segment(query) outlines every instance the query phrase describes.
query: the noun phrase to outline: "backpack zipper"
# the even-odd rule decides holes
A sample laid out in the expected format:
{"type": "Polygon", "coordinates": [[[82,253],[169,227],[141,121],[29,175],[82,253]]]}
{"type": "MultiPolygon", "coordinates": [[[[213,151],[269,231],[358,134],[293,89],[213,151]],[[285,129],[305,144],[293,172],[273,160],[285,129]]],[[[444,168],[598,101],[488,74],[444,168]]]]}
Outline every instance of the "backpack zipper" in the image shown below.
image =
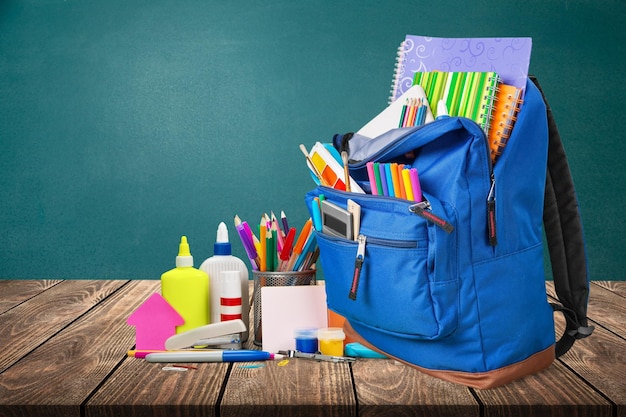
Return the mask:
{"type": "Polygon", "coordinates": [[[430,203],[426,200],[409,206],[409,211],[423,218],[441,228],[448,233],[450,233],[454,230],[454,226],[450,223],[444,219],[436,215],[432,212],[430,203]]]}
{"type": "Polygon", "coordinates": [[[487,199],[487,214],[488,236],[488,241],[491,246],[497,246],[496,225],[496,216],[495,209],[496,211],[495,192],[495,176],[492,171],[490,178],[491,183],[490,186],[490,190],[487,199]]]}
{"type": "Polygon", "coordinates": [[[357,295],[362,267],[365,261],[366,247],[366,242],[372,244],[403,249],[410,249],[419,247],[418,241],[404,240],[392,240],[372,237],[368,238],[364,234],[360,234],[357,238],[358,245],[355,260],[355,264],[350,290],[348,297],[352,300],[357,300],[357,295]]]}
{"type": "Polygon", "coordinates": [[[365,253],[366,235],[360,234],[357,239],[358,243],[358,247],[355,262],[355,268],[353,273],[353,277],[348,297],[352,300],[357,300],[357,292],[360,279],[360,275],[365,258],[365,253]]]}

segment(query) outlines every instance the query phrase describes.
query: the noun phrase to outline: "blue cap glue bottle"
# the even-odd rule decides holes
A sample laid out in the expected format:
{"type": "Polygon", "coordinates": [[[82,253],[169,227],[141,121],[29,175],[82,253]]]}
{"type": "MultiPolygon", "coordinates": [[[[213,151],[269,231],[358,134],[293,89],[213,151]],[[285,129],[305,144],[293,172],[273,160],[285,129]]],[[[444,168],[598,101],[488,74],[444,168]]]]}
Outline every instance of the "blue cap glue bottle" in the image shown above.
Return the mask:
{"type": "Polygon", "coordinates": [[[176,258],[176,268],[170,270],[162,274],[161,279],[161,291],[163,298],[184,318],[185,324],[176,327],[176,333],[181,333],[208,324],[209,316],[208,312],[209,278],[205,272],[193,267],[193,259],[186,236],[182,236],[179,247],[179,252],[176,258]]]}
{"type": "MultiPolygon", "coordinates": [[[[221,321],[221,305],[220,300],[222,292],[222,285],[225,279],[224,271],[237,271],[241,282],[241,303],[242,319],[247,329],[249,329],[249,272],[244,261],[232,255],[232,249],[229,239],[227,225],[222,221],[218,226],[216,240],[214,246],[214,255],[205,260],[200,266],[200,270],[204,271],[209,275],[210,283],[210,323],[216,323],[221,321]]],[[[242,343],[248,339],[249,331],[241,333],[242,343]]]]}

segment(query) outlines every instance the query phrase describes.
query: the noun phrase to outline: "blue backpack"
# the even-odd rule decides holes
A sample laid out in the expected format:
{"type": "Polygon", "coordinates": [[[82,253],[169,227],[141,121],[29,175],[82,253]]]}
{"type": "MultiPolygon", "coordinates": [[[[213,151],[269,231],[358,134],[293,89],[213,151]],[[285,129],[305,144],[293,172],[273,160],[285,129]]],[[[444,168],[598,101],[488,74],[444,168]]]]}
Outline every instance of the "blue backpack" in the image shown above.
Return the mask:
{"type": "Polygon", "coordinates": [[[361,251],[358,241],[316,231],[326,286],[328,307],[346,319],[345,333],[373,349],[436,377],[477,388],[491,388],[543,369],[568,350],[576,339],[588,336],[593,330],[586,317],[589,282],[582,228],[573,182],[558,132],[535,78],[528,82],[523,105],[508,143],[497,163],[492,165],[486,136],[477,124],[467,118],[447,117],[416,128],[394,129],[372,140],[351,134],[334,136],[333,144],[337,150],[349,152],[349,173],[365,191],[370,191],[366,162],[402,163],[417,169],[425,202],[421,204],[398,198],[342,191],[321,186],[308,193],[305,199],[310,210],[315,197],[322,195],[325,200],[345,210],[350,199],[360,205],[361,251]],[[545,287],[543,225],[549,248],[556,291],[561,305],[549,303],[545,287]],[[567,324],[566,333],[555,343],[554,309],[564,312],[567,324]]]}

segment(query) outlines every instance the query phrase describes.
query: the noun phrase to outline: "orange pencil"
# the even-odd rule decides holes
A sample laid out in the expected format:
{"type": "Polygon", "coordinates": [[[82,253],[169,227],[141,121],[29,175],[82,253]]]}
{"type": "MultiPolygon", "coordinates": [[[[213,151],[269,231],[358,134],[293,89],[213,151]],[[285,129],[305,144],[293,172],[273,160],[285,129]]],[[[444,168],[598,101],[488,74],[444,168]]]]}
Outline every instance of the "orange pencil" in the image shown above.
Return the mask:
{"type": "Polygon", "coordinates": [[[293,249],[293,251],[288,263],[286,270],[288,271],[292,270],[294,265],[304,246],[312,230],[312,220],[313,219],[309,218],[304,225],[293,249]]]}

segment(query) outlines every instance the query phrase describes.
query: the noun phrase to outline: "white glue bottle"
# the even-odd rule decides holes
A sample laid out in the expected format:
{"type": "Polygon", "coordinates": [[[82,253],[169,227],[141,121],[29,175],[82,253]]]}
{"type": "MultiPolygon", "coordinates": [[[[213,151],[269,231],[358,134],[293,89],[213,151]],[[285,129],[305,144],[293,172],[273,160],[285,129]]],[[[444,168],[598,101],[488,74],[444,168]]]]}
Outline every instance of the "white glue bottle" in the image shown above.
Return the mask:
{"type": "Polygon", "coordinates": [[[210,280],[210,310],[209,314],[210,318],[210,323],[216,323],[221,321],[221,310],[220,298],[222,293],[220,284],[224,281],[223,272],[228,271],[238,271],[241,284],[241,299],[242,319],[248,330],[241,335],[242,343],[248,339],[249,331],[249,273],[245,263],[240,259],[232,255],[232,248],[229,241],[227,225],[222,221],[218,227],[216,240],[214,246],[214,255],[205,260],[201,265],[199,269],[207,273],[210,280]]]}

